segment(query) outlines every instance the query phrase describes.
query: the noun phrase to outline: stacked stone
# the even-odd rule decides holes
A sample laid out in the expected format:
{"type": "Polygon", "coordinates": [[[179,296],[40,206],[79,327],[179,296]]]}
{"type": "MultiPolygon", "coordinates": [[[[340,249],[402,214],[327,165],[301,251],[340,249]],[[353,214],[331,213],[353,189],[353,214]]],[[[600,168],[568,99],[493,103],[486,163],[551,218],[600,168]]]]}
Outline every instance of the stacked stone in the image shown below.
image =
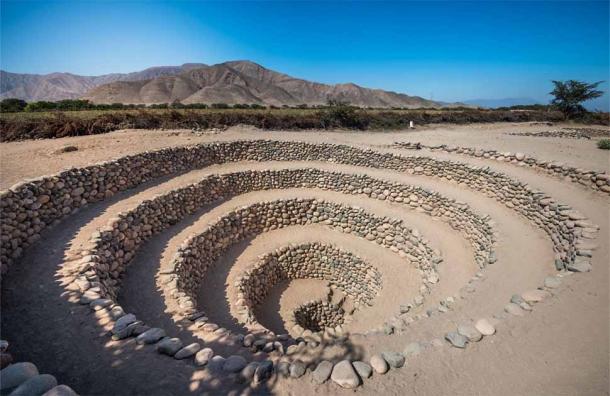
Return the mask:
{"type": "Polygon", "coordinates": [[[517,132],[509,133],[509,135],[519,136],[540,137],[565,138],[582,139],[590,139],[596,137],[610,137],[610,131],[590,128],[565,128],[565,130],[550,131],[532,132],[517,132]]]}
{"type": "MultiPolygon", "coordinates": [[[[504,175],[482,168],[424,157],[404,157],[339,145],[320,145],[296,142],[256,141],[231,142],[167,149],[128,157],[101,165],[67,171],[58,175],[23,184],[3,193],[0,202],[2,209],[2,252],[0,257],[4,271],[10,262],[21,253],[22,249],[38,237],[39,233],[47,224],[64,216],[84,203],[101,198],[102,191],[105,196],[161,175],[213,163],[240,160],[325,160],[360,166],[391,169],[438,177],[462,183],[502,202],[536,223],[542,225],[552,237],[558,260],[564,268],[576,259],[577,243],[575,228],[592,229],[586,225],[562,223],[568,219],[558,213],[567,208],[548,204],[549,198],[504,175]],[[87,199],[75,200],[67,196],[87,197],[87,199]]],[[[122,253],[126,255],[117,263],[108,264],[115,274],[109,283],[115,283],[123,262],[127,262],[131,255],[122,253]]],[[[172,194],[178,204],[184,203],[178,197],[186,195],[184,189],[172,194]]],[[[137,245],[137,239],[125,238],[125,246],[137,245]]],[[[145,224],[141,227],[144,233],[153,231],[145,229],[154,225],[145,224]]],[[[176,220],[180,216],[169,216],[176,220]]],[[[90,257],[92,263],[97,257],[90,257]]]]}
{"type": "Polygon", "coordinates": [[[255,264],[244,270],[235,282],[237,294],[236,308],[245,322],[252,323],[254,318],[253,309],[263,301],[270,289],[280,281],[290,279],[321,279],[326,280],[341,290],[354,301],[371,306],[374,298],[382,288],[381,275],[378,270],[358,257],[350,253],[333,246],[315,242],[284,246],[262,256],[255,264]]]}
{"type": "MultiPolygon", "coordinates": [[[[116,193],[164,175],[224,162],[245,160],[266,161],[316,160],[406,172],[456,182],[495,199],[535,223],[550,235],[556,254],[556,268],[581,272],[591,270],[590,259],[597,227],[586,220],[583,215],[522,183],[488,169],[425,157],[405,157],[340,145],[268,141],[238,141],[167,149],[140,154],[89,167],[69,170],[56,175],[21,183],[0,194],[0,261],[3,273],[25,249],[39,237],[42,230],[74,212],[87,203],[104,199],[116,193]]],[[[201,234],[184,244],[172,268],[165,269],[165,289],[175,290],[172,295],[185,311],[193,311],[192,293],[210,263],[218,256],[207,257],[207,253],[220,254],[229,244],[247,236],[293,224],[319,223],[366,238],[415,260],[421,272],[433,274],[440,259],[417,233],[395,220],[371,216],[362,210],[314,200],[281,200],[257,204],[231,212],[201,234]]],[[[256,182],[243,181],[233,190],[224,186],[222,180],[248,179],[245,173],[238,173],[232,179],[216,176],[216,186],[211,180],[179,190],[141,204],[134,210],[121,215],[93,237],[94,249],[73,267],[78,275],[68,289],[82,292],[80,303],[91,305],[92,311],[105,313],[115,323],[112,336],[118,339],[155,332],[151,339],[164,342],[159,353],[184,351],[179,356],[190,355],[197,349],[191,345],[183,347],[179,339],[163,338],[163,329],[151,329],[113,303],[122,272],[144,240],[167,227],[202,205],[229,191],[244,192],[256,182]]],[[[431,204],[415,190],[395,191],[356,185],[334,185],[317,179],[315,186],[346,192],[367,194],[372,198],[401,202],[450,222],[456,229],[465,230],[468,223],[457,211],[431,204]],[[413,192],[417,199],[404,200],[405,191],[413,192]]],[[[493,238],[481,225],[488,224],[485,218],[480,224],[472,223],[473,238],[492,259],[490,249],[493,238]]],[[[346,367],[353,372],[357,362],[340,363],[333,368],[333,380],[341,385],[344,373],[338,369],[346,367]]],[[[261,364],[257,369],[261,378],[269,378],[273,364],[261,364]]],[[[433,194],[433,199],[459,207],[457,203],[433,194]]],[[[295,186],[314,186],[306,177],[295,186]]],[[[276,179],[263,185],[284,185],[276,179]]],[[[371,182],[363,176],[362,183],[371,182]]]]}
{"type": "MultiPolygon", "coordinates": [[[[367,167],[384,168],[406,171],[428,163],[430,159],[414,157],[408,158],[345,146],[328,144],[320,145],[296,142],[258,141],[237,141],[230,142],[171,148],[124,157],[118,160],[87,167],[68,170],[59,174],[21,183],[0,194],[0,216],[2,245],[0,249],[0,262],[3,272],[20,255],[24,248],[37,239],[43,229],[88,203],[97,201],[161,176],[220,163],[245,160],[261,161],[278,160],[320,160],[367,167]]],[[[444,162],[438,161],[429,165],[442,175],[449,169],[444,162]]],[[[454,165],[463,171],[464,165],[454,165]]]]}
{"type": "Polygon", "coordinates": [[[217,260],[230,245],[248,237],[289,226],[321,223],[342,232],[369,239],[387,248],[418,259],[414,264],[426,274],[436,274],[436,266],[441,260],[428,245],[427,241],[423,240],[399,220],[375,216],[359,208],[355,208],[315,199],[281,199],[276,201],[258,203],[231,211],[207,227],[199,234],[187,240],[179,249],[171,265],[171,273],[166,275],[166,295],[175,298],[177,304],[181,309],[180,315],[189,315],[195,311],[194,296],[209,267],[217,260]]]}
{"type": "Polygon", "coordinates": [[[342,325],[344,321],[344,316],[345,312],[342,308],[327,301],[316,300],[304,303],[300,305],[293,310],[293,322],[305,329],[314,332],[324,331],[327,327],[332,329],[342,325]]]}
{"type": "Polygon", "coordinates": [[[12,363],[12,357],[7,351],[9,345],[6,340],[0,340],[0,351],[2,358],[0,374],[0,391],[1,395],[20,396],[36,395],[49,396],[77,396],[77,393],[68,386],[64,385],[59,385],[55,377],[49,374],[40,374],[37,366],[29,362],[12,363]]]}
{"type": "Polygon", "coordinates": [[[500,152],[495,150],[489,150],[465,147],[459,147],[444,145],[425,145],[421,143],[401,142],[397,142],[395,145],[402,148],[411,149],[417,149],[426,148],[435,151],[460,154],[481,158],[492,159],[498,161],[511,163],[520,166],[526,166],[538,169],[555,176],[561,177],[595,190],[610,194],[610,175],[604,172],[581,169],[550,161],[542,161],[526,155],[522,153],[500,152]]]}
{"type": "MultiPolygon", "coordinates": [[[[411,208],[442,219],[461,232],[471,243],[475,251],[475,260],[482,269],[492,258],[491,250],[494,242],[493,232],[488,217],[482,218],[471,211],[466,205],[417,187],[383,181],[360,175],[349,175],[312,169],[298,169],[294,170],[264,171],[250,171],[210,176],[198,183],[169,193],[143,203],[133,210],[127,212],[112,220],[108,226],[93,236],[93,254],[87,257],[93,267],[97,269],[97,277],[104,279],[104,290],[110,297],[115,298],[120,275],[141,243],[152,235],[159,232],[204,205],[216,200],[220,197],[227,197],[255,190],[274,188],[306,187],[330,189],[352,194],[363,194],[372,198],[386,200],[407,205],[411,208]]],[[[376,230],[366,237],[378,240],[388,237],[383,230],[376,230]]],[[[416,262],[420,260],[419,256],[409,255],[411,261],[416,262]]],[[[397,242],[410,243],[399,236],[397,242]]]]}

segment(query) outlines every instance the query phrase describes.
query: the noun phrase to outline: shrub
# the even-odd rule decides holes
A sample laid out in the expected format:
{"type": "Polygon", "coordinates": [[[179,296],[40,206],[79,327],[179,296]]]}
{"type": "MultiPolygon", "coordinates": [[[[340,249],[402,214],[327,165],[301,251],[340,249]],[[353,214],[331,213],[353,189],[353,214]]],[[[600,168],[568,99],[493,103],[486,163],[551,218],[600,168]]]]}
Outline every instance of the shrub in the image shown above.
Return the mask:
{"type": "Polygon", "coordinates": [[[602,139],[597,142],[597,147],[604,150],[610,150],[610,139],[602,139]]]}
{"type": "Polygon", "coordinates": [[[317,112],[325,128],[338,128],[361,129],[365,129],[369,126],[371,119],[365,116],[365,113],[353,107],[345,105],[334,105],[324,110],[317,112]]]}
{"type": "Polygon", "coordinates": [[[55,110],[56,108],[56,103],[47,101],[38,101],[36,102],[32,102],[28,103],[24,109],[26,111],[31,112],[44,111],[55,110]]]}
{"type": "Polygon", "coordinates": [[[20,112],[24,110],[27,105],[27,104],[24,100],[13,98],[9,98],[2,100],[0,103],[0,112],[20,112]]]}
{"type": "MultiPolygon", "coordinates": [[[[381,111],[360,109],[348,106],[335,106],[314,110],[293,110],[273,109],[241,111],[225,110],[221,111],[213,110],[200,111],[192,110],[173,110],[153,111],[141,109],[137,106],[125,105],[125,108],[139,108],[133,111],[108,111],[98,114],[83,116],[81,112],[59,112],[33,115],[25,113],[19,113],[0,116],[0,141],[53,138],[104,133],[120,129],[193,128],[201,129],[230,127],[241,124],[254,126],[262,129],[285,130],[322,129],[343,128],[357,130],[369,129],[376,130],[406,128],[412,120],[417,125],[439,123],[450,123],[461,124],[479,122],[501,122],[559,121],[565,119],[561,112],[542,112],[532,111],[522,112],[472,109],[461,111],[455,111],[451,109],[430,111],[416,110],[381,111]]],[[[608,113],[591,113],[597,115],[596,122],[605,125],[609,123],[608,113]]],[[[158,108],[164,105],[154,105],[158,108]]]]}

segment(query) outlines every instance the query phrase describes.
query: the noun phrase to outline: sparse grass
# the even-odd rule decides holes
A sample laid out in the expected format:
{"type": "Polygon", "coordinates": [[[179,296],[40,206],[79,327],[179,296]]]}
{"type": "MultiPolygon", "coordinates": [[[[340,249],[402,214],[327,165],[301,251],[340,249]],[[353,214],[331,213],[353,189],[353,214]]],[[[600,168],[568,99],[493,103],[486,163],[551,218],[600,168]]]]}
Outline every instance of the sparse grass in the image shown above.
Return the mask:
{"type": "Polygon", "coordinates": [[[606,150],[610,150],[610,139],[602,139],[597,142],[597,147],[600,149],[606,150]]]}
{"type": "MultiPolygon", "coordinates": [[[[359,109],[346,106],[336,106],[322,109],[293,108],[287,109],[154,109],[112,110],[91,110],[60,112],[25,112],[0,114],[0,141],[11,141],[97,134],[123,129],[191,128],[196,129],[221,128],[242,124],[255,126],[262,129],[279,130],[327,129],[378,130],[400,129],[408,127],[410,121],[414,121],[416,125],[439,123],[451,123],[460,124],[484,122],[497,122],[564,121],[563,115],[559,112],[547,111],[523,111],[460,109],[377,110],[359,109]]],[[[607,123],[607,115],[600,120],[607,123]]]]}

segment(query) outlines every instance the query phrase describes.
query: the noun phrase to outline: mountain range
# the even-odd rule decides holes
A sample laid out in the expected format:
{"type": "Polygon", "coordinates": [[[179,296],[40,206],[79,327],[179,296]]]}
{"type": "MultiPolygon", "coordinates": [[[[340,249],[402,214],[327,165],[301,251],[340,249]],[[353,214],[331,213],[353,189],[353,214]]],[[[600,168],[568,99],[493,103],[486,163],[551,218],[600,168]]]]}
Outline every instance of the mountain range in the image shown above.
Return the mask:
{"type": "Polygon", "coordinates": [[[207,66],[203,64],[185,64],[181,66],[170,66],[152,67],[138,72],[128,73],[116,73],[97,76],[84,76],[67,73],[53,73],[44,75],[32,74],[22,74],[0,71],[0,98],[16,98],[28,101],[54,101],[79,98],[95,87],[101,85],[118,81],[128,81],[147,80],[165,76],[173,76],[190,69],[207,66]]]}
{"type": "Polygon", "coordinates": [[[119,103],[148,104],[181,102],[185,104],[194,103],[260,104],[265,105],[321,105],[333,100],[349,103],[356,106],[389,108],[394,107],[412,108],[425,107],[445,107],[453,105],[395,92],[365,88],[352,83],[329,85],[296,78],[268,69],[251,61],[233,61],[212,65],[193,63],[176,66],[153,67],[139,72],[124,74],[117,73],[98,76],[83,76],[67,73],[54,73],[45,75],[21,74],[0,71],[0,98],[19,98],[28,101],[46,100],[53,101],[65,99],[83,98],[96,103],[119,103]]]}

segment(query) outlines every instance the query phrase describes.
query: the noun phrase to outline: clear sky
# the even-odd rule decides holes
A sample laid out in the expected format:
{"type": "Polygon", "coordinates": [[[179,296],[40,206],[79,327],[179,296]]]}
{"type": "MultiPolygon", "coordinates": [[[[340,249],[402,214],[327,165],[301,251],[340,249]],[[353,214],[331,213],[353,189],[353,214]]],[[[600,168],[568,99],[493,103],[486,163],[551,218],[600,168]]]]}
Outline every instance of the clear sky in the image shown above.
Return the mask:
{"type": "MultiPolygon", "coordinates": [[[[328,83],[351,82],[368,87],[392,90],[439,100],[456,101],[478,98],[526,97],[546,101],[552,79],[609,80],[609,2],[565,1],[494,2],[490,1],[466,2],[256,2],[136,1],[11,1],[1,0],[1,69],[21,73],[45,73],[61,71],[87,75],[136,71],[152,66],[199,62],[212,64],[230,60],[247,59],[293,76],[328,83]]],[[[594,103],[595,107],[609,109],[607,95],[594,103]]],[[[602,89],[609,90],[607,81],[602,89]]]]}

